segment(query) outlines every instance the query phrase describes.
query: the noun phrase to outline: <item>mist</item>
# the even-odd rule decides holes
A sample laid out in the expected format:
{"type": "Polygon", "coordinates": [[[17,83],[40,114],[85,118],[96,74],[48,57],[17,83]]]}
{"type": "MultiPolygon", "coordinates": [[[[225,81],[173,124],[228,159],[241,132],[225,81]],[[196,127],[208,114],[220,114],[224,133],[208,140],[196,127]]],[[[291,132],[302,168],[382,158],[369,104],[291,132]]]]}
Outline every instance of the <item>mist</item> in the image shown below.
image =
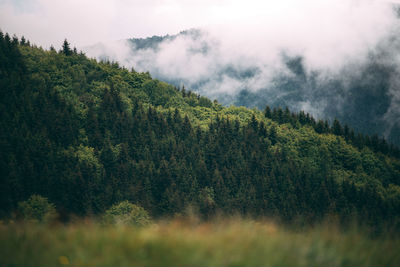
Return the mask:
{"type": "Polygon", "coordinates": [[[181,86],[217,100],[226,105],[242,105],[262,109],[267,105],[274,107],[288,107],[294,111],[305,110],[317,118],[333,120],[335,116],[358,131],[370,134],[379,134],[400,145],[400,136],[399,47],[398,0],[283,0],[277,1],[201,0],[96,0],[79,1],[43,0],[0,0],[0,27],[3,32],[24,36],[32,42],[45,48],[60,47],[64,38],[91,57],[116,61],[125,66],[140,71],[149,71],[153,77],[181,86]]]}
{"type": "Polygon", "coordinates": [[[117,61],[127,67],[132,67],[137,71],[149,71],[153,77],[169,82],[177,86],[182,86],[219,101],[225,105],[241,105],[263,109],[267,105],[274,107],[288,107],[294,111],[304,110],[317,118],[331,120],[338,118],[358,131],[369,134],[377,134],[385,137],[396,144],[400,144],[400,77],[400,42],[398,38],[400,31],[397,7],[393,2],[379,1],[284,1],[280,3],[265,3],[259,13],[244,8],[240,19],[184,31],[174,35],[156,36],[145,39],[131,39],[99,44],[84,48],[88,56],[117,61]]]}

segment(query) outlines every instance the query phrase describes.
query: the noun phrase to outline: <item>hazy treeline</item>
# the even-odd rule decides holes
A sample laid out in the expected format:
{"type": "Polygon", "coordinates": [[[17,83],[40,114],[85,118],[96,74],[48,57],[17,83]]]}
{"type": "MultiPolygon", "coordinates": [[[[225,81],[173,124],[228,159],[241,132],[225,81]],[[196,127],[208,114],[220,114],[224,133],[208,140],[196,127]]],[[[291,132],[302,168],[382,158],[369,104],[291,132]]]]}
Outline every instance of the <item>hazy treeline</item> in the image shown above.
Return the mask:
{"type": "Polygon", "coordinates": [[[340,122],[335,118],[332,125],[326,120],[317,120],[311,115],[302,111],[298,113],[292,112],[286,107],[285,109],[279,108],[271,109],[268,105],[264,111],[266,117],[281,124],[288,123],[294,127],[298,127],[298,124],[311,126],[318,133],[322,134],[331,133],[335,135],[344,137],[347,142],[360,149],[366,146],[376,152],[380,152],[386,154],[399,158],[400,156],[400,151],[394,144],[389,144],[384,138],[380,137],[376,134],[370,137],[361,133],[357,133],[347,125],[342,126],[340,122]]]}

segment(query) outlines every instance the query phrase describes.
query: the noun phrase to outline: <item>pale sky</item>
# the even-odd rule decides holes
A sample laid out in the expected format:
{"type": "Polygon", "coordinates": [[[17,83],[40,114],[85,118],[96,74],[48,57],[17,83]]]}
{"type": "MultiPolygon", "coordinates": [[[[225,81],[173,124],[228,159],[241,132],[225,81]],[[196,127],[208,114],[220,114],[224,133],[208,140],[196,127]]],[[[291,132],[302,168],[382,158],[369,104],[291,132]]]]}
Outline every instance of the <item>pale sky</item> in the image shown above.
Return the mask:
{"type": "Polygon", "coordinates": [[[221,27],[226,30],[246,29],[250,28],[262,32],[263,28],[274,27],[278,29],[297,29],[322,26],[334,32],[341,32],[343,24],[339,21],[343,19],[347,21],[354,17],[354,27],[358,27],[361,34],[370,34],[362,25],[377,27],[376,31],[381,30],[380,26],[386,27],[388,23],[387,8],[387,2],[400,2],[395,0],[283,0],[248,0],[244,1],[234,0],[0,0],[0,30],[19,36],[23,35],[37,45],[48,47],[52,44],[56,47],[60,46],[64,38],[69,39],[71,43],[80,47],[93,44],[100,41],[106,41],[117,40],[134,37],[144,37],[156,35],[174,34],[186,29],[201,27],[221,27]]]}

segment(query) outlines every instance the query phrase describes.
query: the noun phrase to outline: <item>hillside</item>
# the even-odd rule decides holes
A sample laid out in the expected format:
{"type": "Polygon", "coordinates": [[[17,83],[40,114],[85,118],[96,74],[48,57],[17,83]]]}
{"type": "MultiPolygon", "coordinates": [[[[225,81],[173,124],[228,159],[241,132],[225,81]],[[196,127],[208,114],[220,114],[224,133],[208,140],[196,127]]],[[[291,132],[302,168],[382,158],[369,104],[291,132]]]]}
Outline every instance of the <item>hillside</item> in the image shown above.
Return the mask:
{"type": "Polygon", "coordinates": [[[0,165],[0,197],[1,217],[7,217],[16,210],[17,204],[33,194],[45,195],[56,207],[62,219],[66,221],[73,215],[82,217],[101,214],[113,204],[125,200],[142,205],[154,218],[180,215],[189,207],[196,209],[203,218],[209,218],[216,214],[238,214],[257,217],[269,216],[291,223],[297,220],[316,222],[328,216],[339,217],[343,222],[356,220],[366,224],[399,226],[400,208],[400,162],[397,149],[388,145],[384,140],[355,135],[348,127],[342,127],[337,120],[334,125],[316,121],[308,114],[291,112],[280,109],[260,111],[243,107],[225,107],[217,102],[152,78],[149,73],[142,73],[120,67],[117,63],[99,62],[73,50],[66,41],[61,51],[44,50],[21,40],[0,34],[0,114],[0,165]]]}

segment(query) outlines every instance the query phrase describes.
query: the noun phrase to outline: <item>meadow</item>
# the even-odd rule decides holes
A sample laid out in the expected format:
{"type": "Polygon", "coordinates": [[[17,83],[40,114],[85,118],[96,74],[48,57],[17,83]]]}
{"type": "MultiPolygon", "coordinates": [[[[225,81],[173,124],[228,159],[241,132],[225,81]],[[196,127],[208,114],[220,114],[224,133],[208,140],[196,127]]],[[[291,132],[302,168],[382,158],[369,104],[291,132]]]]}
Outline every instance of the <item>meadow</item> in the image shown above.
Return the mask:
{"type": "Polygon", "coordinates": [[[359,229],[345,230],[332,224],[322,224],[309,229],[294,230],[270,221],[256,221],[236,218],[201,223],[196,221],[182,220],[159,221],[146,227],[107,226],[91,221],[84,221],[67,224],[46,225],[23,223],[3,223],[0,227],[0,266],[400,266],[400,239],[394,235],[382,234],[376,236],[359,229]]]}

